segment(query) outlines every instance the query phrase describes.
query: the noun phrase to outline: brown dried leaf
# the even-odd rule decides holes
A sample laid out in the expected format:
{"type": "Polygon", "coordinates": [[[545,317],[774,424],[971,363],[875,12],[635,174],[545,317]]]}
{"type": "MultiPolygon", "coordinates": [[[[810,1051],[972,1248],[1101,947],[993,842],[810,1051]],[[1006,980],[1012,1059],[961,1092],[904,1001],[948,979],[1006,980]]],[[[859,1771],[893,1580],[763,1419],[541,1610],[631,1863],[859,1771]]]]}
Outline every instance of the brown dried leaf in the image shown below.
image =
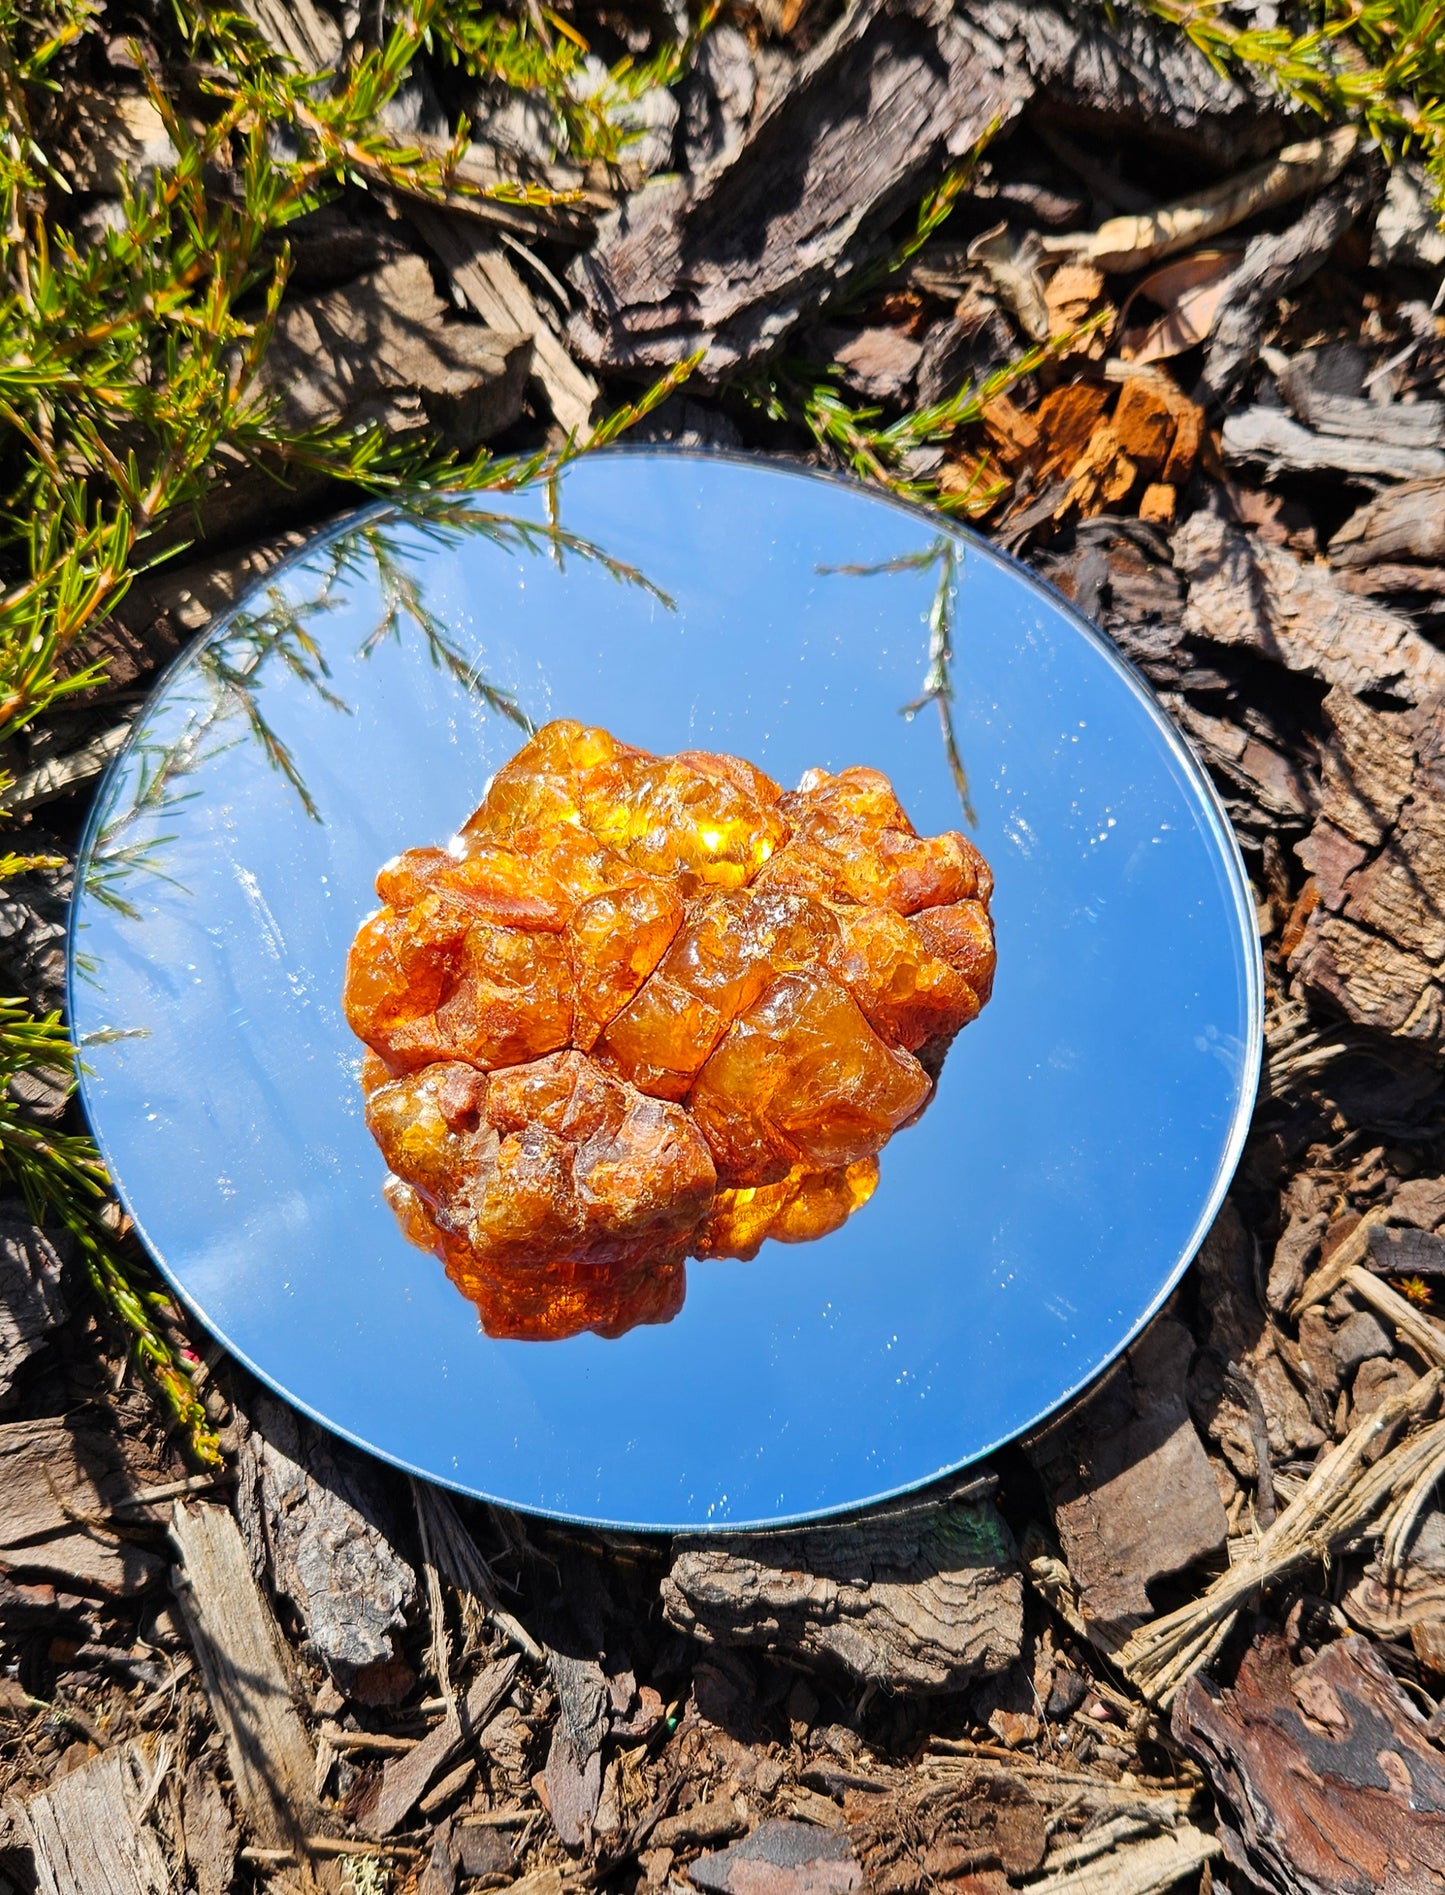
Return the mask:
{"type": "Polygon", "coordinates": [[[1122,334],[1118,353],[1125,362],[1149,363],[1173,357],[1206,340],[1243,253],[1237,250],[1203,251],[1165,265],[1143,280],[1129,296],[1121,316],[1122,334]],[[1129,312],[1140,297],[1163,312],[1154,322],[1129,328],[1129,312]]]}

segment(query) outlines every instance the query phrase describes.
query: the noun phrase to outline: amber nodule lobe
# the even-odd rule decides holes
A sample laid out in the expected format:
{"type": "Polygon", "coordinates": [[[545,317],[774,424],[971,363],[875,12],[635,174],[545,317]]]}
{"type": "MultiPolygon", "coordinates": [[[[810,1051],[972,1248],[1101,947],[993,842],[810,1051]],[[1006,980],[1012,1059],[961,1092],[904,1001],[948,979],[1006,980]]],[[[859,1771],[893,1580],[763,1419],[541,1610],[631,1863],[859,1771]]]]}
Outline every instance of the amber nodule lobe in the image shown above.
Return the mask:
{"type": "Polygon", "coordinates": [[[875,1190],[881,1147],[927,1105],[944,1049],[989,999],[995,963],[988,864],[962,834],[918,837],[884,775],[868,768],[808,772],[792,793],[740,758],[690,751],[659,758],[571,721],[545,725],[501,771],[450,846],[415,848],[385,864],[376,881],[383,907],[361,924],[347,960],[344,1001],[348,1022],[369,1050],[361,1069],[368,1124],[391,1171],[385,1192],[408,1238],[439,1256],[492,1335],[541,1340],[669,1320],[682,1307],[687,1257],[753,1257],[766,1237],[798,1243],[836,1230],[875,1190]]]}

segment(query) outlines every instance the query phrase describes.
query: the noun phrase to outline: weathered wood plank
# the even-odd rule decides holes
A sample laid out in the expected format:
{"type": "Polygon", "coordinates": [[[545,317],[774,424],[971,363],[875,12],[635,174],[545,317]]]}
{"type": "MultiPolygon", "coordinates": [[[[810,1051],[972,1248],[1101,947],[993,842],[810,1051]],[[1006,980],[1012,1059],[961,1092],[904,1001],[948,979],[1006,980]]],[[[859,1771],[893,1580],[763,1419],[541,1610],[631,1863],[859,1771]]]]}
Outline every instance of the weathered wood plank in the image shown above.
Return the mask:
{"type": "Polygon", "coordinates": [[[261,1847],[304,1851],[303,1838],[324,1828],[313,1790],[316,1759],[292,1695],[287,1650],[276,1620],[254,1577],[244,1542],[231,1512],[218,1506],[189,1507],[179,1502],[172,1516],[171,1535],[182,1559],[172,1581],[195,1651],[246,1820],[261,1847]]]}
{"type": "Polygon", "coordinates": [[[1445,561],[1445,478],[1432,478],[1408,483],[1383,494],[1354,513],[1334,534],[1329,549],[1332,562],[1343,567],[1361,567],[1388,560],[1445,561]]]}
{"type": "Polygon", "coordinates": [[[1233,462],[1261,465],[1268,478],[1276,478],[1283,473],[1334,472],[1362,480],[1374,477],[1408,480],[1445,474],[1445,449],[1399,441],[1388,425],[1391,410],[1363,401],[1350,406],[1372,411],[1377,423],[1372,434],[1360,433],[1351,435],[1338,428],[1326,433],[1304,425],[1281,410],[1258,405],[1226,415],[1222,431],[1224,457],[1233,462]]]}
{"type": "Polygon", "coordinates": [[[50,1788],[12,1806],[18,1836],[31,1850],[39,1895],[170,1895],[173,1886],[159,1838],[146,1817],[155,1766],[133,1742],[96,1757],[56,1781],[50,1788]]]}

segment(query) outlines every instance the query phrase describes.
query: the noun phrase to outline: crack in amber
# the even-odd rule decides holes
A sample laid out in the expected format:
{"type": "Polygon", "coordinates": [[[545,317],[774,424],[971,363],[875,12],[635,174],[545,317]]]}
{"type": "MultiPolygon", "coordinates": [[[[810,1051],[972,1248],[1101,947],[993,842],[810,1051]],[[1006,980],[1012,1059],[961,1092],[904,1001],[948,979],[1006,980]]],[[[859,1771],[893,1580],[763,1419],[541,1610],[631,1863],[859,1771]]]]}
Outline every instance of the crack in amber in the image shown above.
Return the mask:
{"type": "Polygon", "coordinates": [[[919,837],[879,771],[808,772],[792,794],[742,759],[696,751],[658,758],[596,730],[561,720],[545,726],[501,771],[449,849],[415,848],[387,863],[376,881],[384,906],[361,925],[347,961],[344,1001],[348,1022],[370,1050],[361,1068],[368,1124],[391,1171],[384,1190],[408,1238],[439,1256],[492,1335],[540,1340],[669,1320],[683,1304],[687,1257],[753,1258],[764,1239],[805,1242],[839,1228],[874,1192],[882,1145],[926,1107],[948,1042],[987,1002],[995,969],[988,866],[962,834],[919,837]]]}

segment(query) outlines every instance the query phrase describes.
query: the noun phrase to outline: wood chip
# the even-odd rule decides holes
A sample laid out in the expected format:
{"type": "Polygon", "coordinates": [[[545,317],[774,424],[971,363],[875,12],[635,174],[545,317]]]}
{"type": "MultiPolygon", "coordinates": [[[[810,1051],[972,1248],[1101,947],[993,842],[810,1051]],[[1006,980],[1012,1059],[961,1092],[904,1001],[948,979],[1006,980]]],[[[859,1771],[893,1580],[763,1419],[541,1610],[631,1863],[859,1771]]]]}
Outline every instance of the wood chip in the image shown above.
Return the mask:
{"type": "Polygon", "coordinates": [[[1343,1607],[1352,1622],[1378,1639],[1395,1642],[1408,1637],[1421,1661],[1438,1671],[1445,1637],[1445,1514],[1439,1508],[1428,1510],[1407,1544],[1403,1565],[1397,1568],[1380,1558],[1372,1562],[1343,1598],[1343,1607]]]}
{"type": "Polygon", "coordinates": [[[1023,410],[1006,395],[1001,395],[985,405],[981,412],[981,419],[988,441],[1003,465],[1013,471],[1032,462],[1037,456],[1043,437],[1037,420],[1023,410]]]}
{"type": "Polygon", "coordinates": [[[716,1853],[700,1857],[687,1869],[690,1881],[709,1895],[848,1895],[863,1885],[862,1871],[847,1836],[839,1831],[775,1818],[764,1823],[746,1839],[716,1853]]]}
{"type": "Polygon", "coordinates": [[[650,1847],[676,1849],[694,1845],[715,1843],[745,1833],[748,1823],[731,1800],[718,1798],[696,1804],[671,1816],[665,1817],[654,1826],[648,1839],[650,1847]]]}
{"type": "Polygon", "coordinates": [[[1066,490],[1053,511],[1057,520],[1072,508],[1085,517],[1116,508],[1133,488],[1139,471],[1134,461],[1125,451],[1117,432],[1107,424],[1098,428],[1068,474],[1066,490]]]}
{"type": "Polygon", "coordinates": [[[262,1848],[294,1849],[304,1855],[306,1835],[324,1829],[314,1797],[315,1756],[292,1695],[288,1652],[276,1620],[253,1575],[246,1546],[231,1512],[216,1506],[188,1506],[181,1501],[173,1511],[171,1533],[182,1560],[172,1579],[197,1658],[212,1711],[223,1738],[236,1792],[251,1830],[262,1848]]]}
{"type": "Polygon", "coordinates": [[[510,1690],[521,1662],[517,1654],[511,1654],[486,1667],[474,1682],[462,1703],[405,1756],[397,1757],[385,1766],[379,1795],[364,1824],[365,1832],[376,1840],[398,1828],[435,1779],[467,1744],[474,1744],[510,1690]]]}
{"type": "Polygon", "coordinates": [[[1445,1469],[1445,1421],[1425,1422],[1439,1400],[1443,1372],[1433,1369],[1410,1387],[1392,1395],[1317,1462],[1305,1484],[1271,1526],[1197,1598],[1139,1629],[1115,1656],[1119,1668],[1150,1700],[1167,1707],[1181,1687],[1220,1647],[1241,1610],[1266,1587],[1310,1568],[1343,1546],[1373,1532],[1387,1543],[1399,1517],[1417,1517],[1421,1495],[1427,1495],[1445,1469]]]}
{"type": "Polygon", "coordinates": [[[1122,384],[1112,418],[1112,426],[1123,450],[1149,481],[1160,477],[1172,451],[1176,427],[1176,407],[1188,405],[1181,395],[1171,400],[1169,385],[1164,377],[1137,375],[1122,384]]]}
{"type": "Polygon", "coordinates": [[[161,1842],[144,1814],[153,1800],[154,1775],[161,1762],[153,1763],[136,1743],[126,1743],[57,1778],[49,1789],[11,1806],[18,1836],[31,1849],[38,1895],[170,1895],[172,1884],[161,1842]]]}
{"type": "Polygon", "coordinates": [[[1346,1891],[1383,1887],[1407,1895],[1438,1890],[1445,1853],[1445,1760],[1429,1738],[1424,1721],[1372,1646],[1355,1635],[1331,1643],[1309,1664],[1292,1668],[1282,1638],[1271,1633],[1246,1656],[1230,1689],[1195,1678],[1181,1692],[1172,1721],[1175,1738],[1203,1762],[1230,1817],[1223,1834],[1229,1861],[1255,1884],[1283,1895],[1346,1895],[1346,1891]]]}
{"type": "Polygon", "coordinates": [[[343,52],[342,32],[335,19],[311,0],[239,0],[240,11],[250,20],[273,50],[283,55],[303,72],[317,73],[335,68],[343,52]]]}
{"type": "MultiPolygon", "coordinates": [[[[1318,363],[1308,351],[1288,361],[1276,372],[1279,388],[1298,420],[1326,436],[1337,436],[1352,442],[1385,442],[1397,449],[1445,449],[1445,402],[1426,400],[1407,403],[1374,401],[1360,396],[1339,395],[1317,385],[1318,363]]],[[[1426,473],[1442,471],[1438,469],[1421,469],[1426,473]]]]}
{"type": "Polygon", "coordinates": [[[668,1622],[708,1642],[763,1648],[801,1661],[834,1666],[898,1692],[955,1691],[963,1681],[1002,1670],[1019,1654],[1022,1635],[1022,1582],[1008,1530],[990,1502],[938,1501],[921,1508],[888,1510],[842,1525],[766,1535],[675,1540],[672,1567],[661,1587],[668,1622]]]}
{"type": "Polygon", "coordinates": [[[922,355],[922,344],[898,328],[876,327],[828,337],[827,344],[832,363],[840,369],[847,383],[867,400],[898,403],[906,400],[922,355]]]}
{"type": "Polygon", "coordinates": [[[1162,1895],[1194,1876],[1221,1853],[1220,1839],[1191,1824],[1183,1823],[1170,1831],[1114,1848],[1081,1865],[1048,1873],[1029,1883],[1030,1895],[1162,1895]]]}
{"type": "Polygon", "coordinates": [[[198,1895],[232,1895],[239,1837],[216,1773],[206,1760],[198,1757],[185,1772],[181,1804],[184,1854],[198,1895]]]}
{"type": "Polygon", "coordinates": [[[20,1547],[0,1547],[0,1562],[10,1578],[26,1583],[42,1578],[79,1594],[98,1594],[117,1599],[136,1597],[158,1583],[165,1573],[166,1561],[146,1548],[95,1529],[78,1529],[31,1541],[20,1547]]]}
{"type": "Polygon", "coordinates": [[[595,1659],[581,1658],[550,1650],[546,1663],[558,1696],[559,1712],[553,1731],[545,1767],[535,1783],[563,1846],[572,1851],[588,1846],[602,1788],[601,1748],[609,1726],[609,1694],[600,1664],[595,1659]]]}
{"type": "Polygon", "coordinates": [[[1033,415],[1046,468],[1069,471],[1082,456],[1108,409],[1110,397],[1108,389],[1096,383],[1077,381],[1053,390],[1040,402],[1033,415]]]}
{"type": "MultiPolygon", "coordinates": [[[[1066,263],[1055,270],[1044,287],[1044,300],[1048,318],[1048,335],[1058,337],[1078,328],[1105,306],[1103,275],[1090,264],[1066,263]]],[[[1101,324],[1085,336],[1077,338],[1062,352],[1063,359],[1077,358],[1102,359],[1108,347],[1110,327],[1101,324]]]]}
{"type": "Polygon", "coordinates": [[[279,400],[282,424],[299,429],[368,421],[385,427],[388,434],[402,439],[427,431],[460,450],[469,450],[514,421],[520,413],[533,353],[532,339],[515,331],[500,332],[476,323],[448,321],[424,257],[410,255],[343,287],[282,307],[255,386],[258,398],[279,400]]]}
{"type": "Polygon", "coordinates": [[[111,1438],[58,1419],[46,1418],[0,1425],[0,1546],[11,1547],[68,1530],[86,1522],[103,1520],[131,1489],[130,1479],[120,1464],[117,1448],[111,1438]]]}
{"type": "Polygon", "coordinates": [[[1147,484],[1140,498],[1138,513],[1141,520],[1162,526],[1173,524],[1177,503],[1177,489],[1169,483],[1152,482],[1147,484]]]}

